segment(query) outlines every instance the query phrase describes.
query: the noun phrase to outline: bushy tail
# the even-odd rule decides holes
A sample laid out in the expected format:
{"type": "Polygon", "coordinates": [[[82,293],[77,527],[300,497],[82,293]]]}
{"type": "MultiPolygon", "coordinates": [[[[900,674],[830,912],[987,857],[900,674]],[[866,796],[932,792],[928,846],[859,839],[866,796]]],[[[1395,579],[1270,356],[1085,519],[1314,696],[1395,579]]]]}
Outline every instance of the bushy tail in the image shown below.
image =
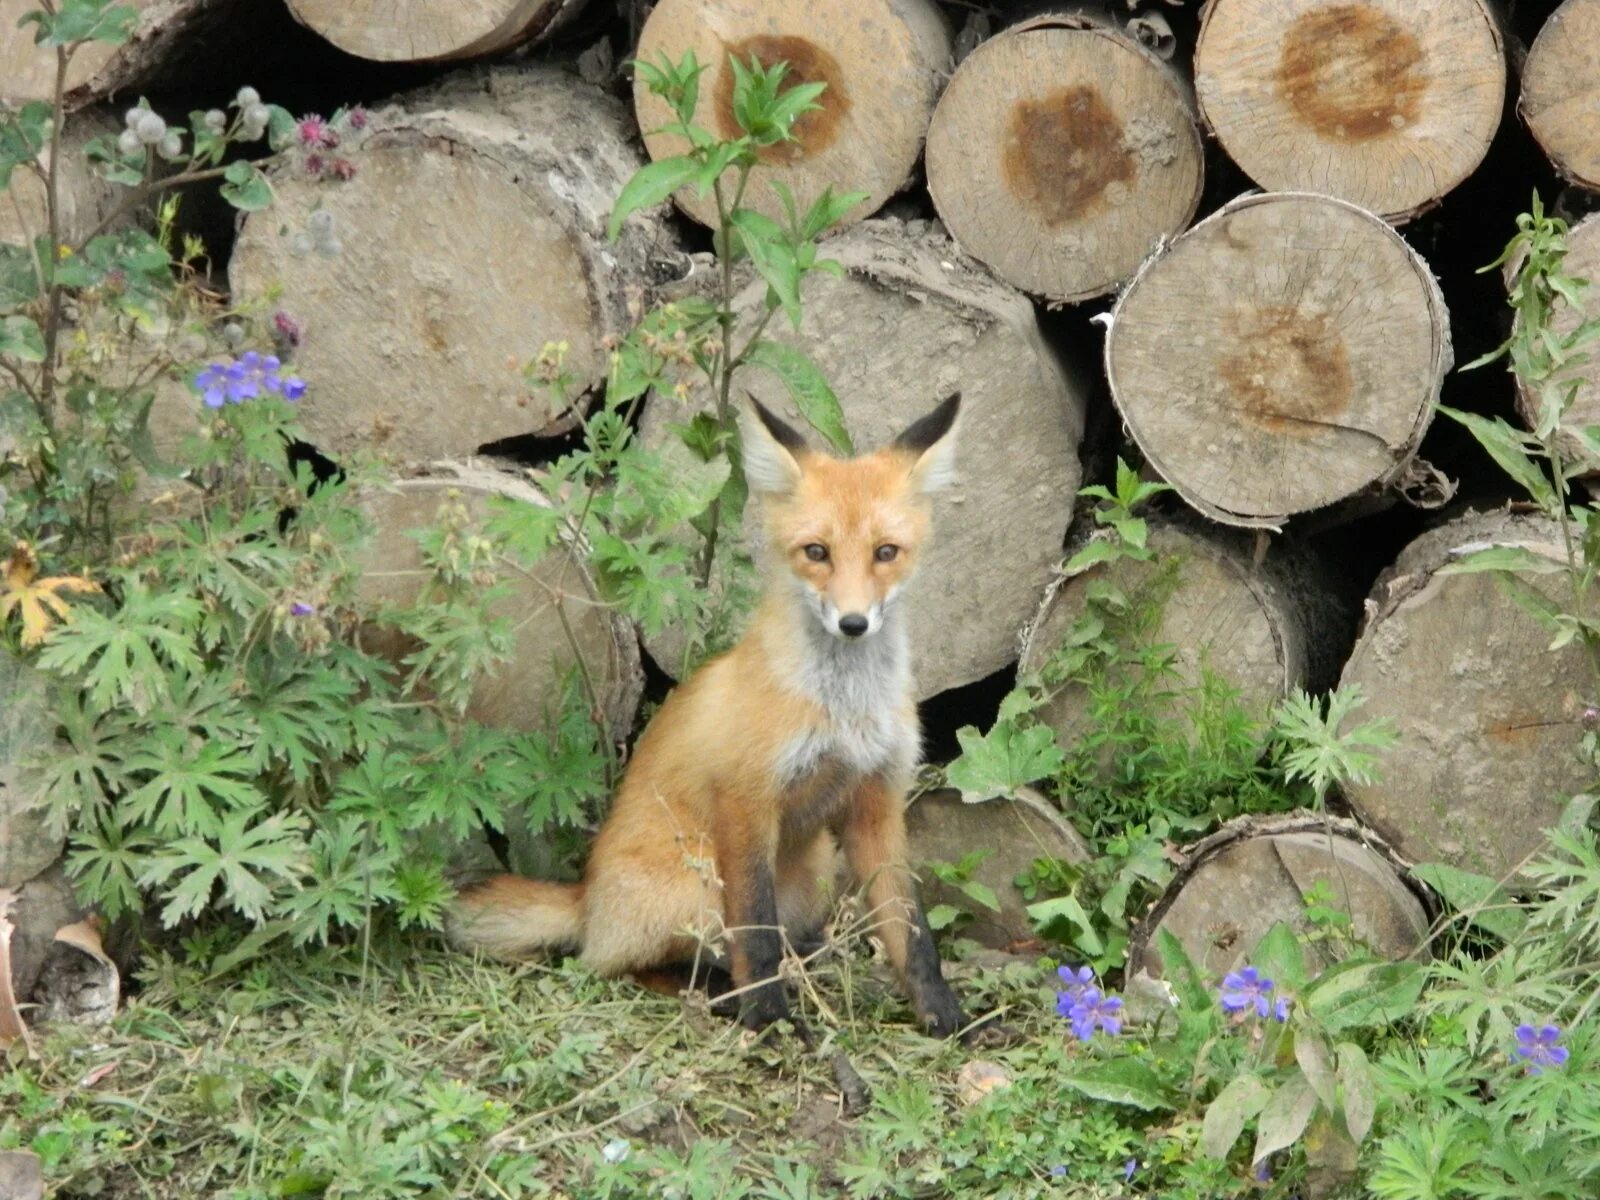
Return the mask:
{"type": "Polygon", "coordinates": [[[511,875],[499,875],[471,888],[457,899],[449,915],[447,930],[451,941],[462,948],[478,949],[497,958],[519,958],[541,950],[579,949],[582,938],[582,885],[535,881],[511,875]]]}

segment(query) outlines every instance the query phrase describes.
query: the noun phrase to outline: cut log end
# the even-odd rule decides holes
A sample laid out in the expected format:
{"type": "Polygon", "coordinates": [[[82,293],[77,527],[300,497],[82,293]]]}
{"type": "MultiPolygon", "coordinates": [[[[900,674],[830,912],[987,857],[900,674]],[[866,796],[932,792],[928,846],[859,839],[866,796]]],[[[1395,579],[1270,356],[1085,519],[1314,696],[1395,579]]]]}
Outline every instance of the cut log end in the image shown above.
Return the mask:
{"type": "Polygon", "coordinates": [[[1202,113],[1230,155],[1256,182],[1267,189],[1316,191],[1344,198],[1389,218],[1404,219],[1432,205],[1476,169],[1486,153],[1502,114],[1507,70],[1498,25],[1484,0],[1312,0],[1287,6],[1274,0],[1215,0],[1206,9],[1195,58],[1196,88],[1202,113]]]}
{"type": "MultiPolygon", "coordinates": [[[[1085,397],[1043,341],[1031,303],[964,258],[941,235],[874,220],[830,240],[828,254],[845,267],[842,279],[818,272],[806,277],[802,331],[771,334],[811,355],[834,386],[855,445],[862,451],[882,445],[952,391],[963,395],[956,485],[935,497],[932,542],[907,593],[917,692],[922,698],[986,677],[1015,660],[1018,634],[1034,614],[1058,562],[1081,475],[1078,459],[1085,397]]],[[[711,403],[704,395],[682,402],[658,393],[644,411],[641,428],[646,442],[669,456],[691,454],[671,429],[711,403]]],[[[742,375],[738,385],[799,429],[806,424],[776,376],[754,371],[742,375]]],[[[646,635],[646,649],[665,670],[675,674],[684,659],[681,630],[646,635]]],[[[735,304],[747,326],[764,308],[764,282],[743,291],[735,304]]]]}
{"type": "MultiPolygon", "coordinates": [[[[664,56],[675,63],[692,50],[701,66],[699,124],[729,139],[742,134],[733,112],[734,76],[728,60],[789,63],[786,84],[825,83],[819,110],[802,115],[794,126],[794,139],[765,149],[745,191],[744,205],[781,219],[783,206],[770,184],[780,181],[789,188],[802,212],[828,187],[866,191],[868,199],[847,215],[847,221],[862,220],[904,187],[916,163],[951,53],[950,30],[932,0],[821,0],[801,6],[785,0],[752,0],[732,8],[718,0],[664,0],[655,6],[641,33],[637,58],[654,64],[664,56]]],[[[647,148],[655,160],[683,153],[683,140],[660,130],[675,119],[663,99],[651,93],[643,77],[636,74],[633,99],[647,148]]],[[[717,198],[685,189],[676,198],[682,210],[705,225],[717,223],[717,198]]]]}
{"type": "MultiPolygon", "coordinates": [[[[1373,590],[1366,626],[1343,673],[1341,686],[1360,686],[1368,700],[1351,722],[1388,720],[1397,732],[1401,749],[1381,756],[1375,782],[1349,784],[1345,794],[1356,811],[1412,861],[1441,861],[1500,878],[1545,844],[1544,830],[1557,822],[1564,798],[1589,787],[1593,778],[1581,752],[1582,715],[1595,684],[1585,654],[1576,643],[1551,652],[1549,632],[1488,573],[1438,574],[1439,568],[1472,549],[1498,544],[1518,545],[1558,562],[1565,561],[1558,528],[1535,518],[1498,513],[1470,515],[1429,531],[1406,548],[1373,590]]],[[[1524,582],[1555,594],[1548,576],[1524,582]]]]}
{"type": "Polygon", "coordinates": [[[1530,48],[1523,73],[1520,109],[1533,135],[1560,172],[1569,179],[1590,189],[1600,189],[1600,128],[1594,116],[1600,109],[1600,0],[1566,0],[1546,22],[1530,48]]]}
{"type": "MultiPolygon", "coordinates": [[[[1349,931],[1381,956],[1397,960],[1424,954],[1429,923],[1423,905],[1402,878],[1392,857],[1362,839],[1361,831],[1350,822],[1333,821],[1331,838],[1317,816],[1263,821],[1247,819],[1218,833],[1194,848],[1187,863],[1147,919],[1140,923],[1130,948],[1129,962],[1158,978],[1163,967],[1155,944],[1162,929],[1172,934],[1203,973],[1217,979],[1249,962],[1258,944],[1276,923],[1284,923],[1303,935],[1309,933],[1305,896],[1318,889],[1331,896],[1330,905],[1351,917],[1349,931]]],[[[1327,942],[1302,936],[1301,943],[1313,968],[1331,966],[1339,951],[1327,942]]]]}
{"type": "Polygon", "coordinates": [[[1237,199],[1190,230],[1140,272],[1117,304],[1104,358],[1116,405],[1152,466],[1194,507],[1217,521],[1244,526],[1277,526],[1290,515],[1318,509],[1397,481],[1411,464],[1451,361],[1447,312],[1429,268],[1388,225],[1353,205],[1324,196],[1286,193],[1237,199]]]}
{"type": "Polygon", "coordinates": [[[927,170],[930,193],[946,226],[963,248],[1017,287],[1053,300],[1076,301],[1105,293],[1127,279],[1161,239],[1180,232],[1194,216],[1203,183],[1203,151],[1187,91],[1172,68],[1131,40],[1098,24],[1060,17],[1027,21],[985,43],[964,60],[940,100],[928,134],[927,170]]]}
{"type": "MultiPolygon", "coordinates": [[[[478,680],[466,715],[490,727],[529,731],[549,729],[579,657],[612,735],[619,739],[629,733],[644,683],[637,644],[630,627],[600,602],[579,557],[558,546],[529,571],[498,571],[498,583],[509,585],[509,592],[489,605],[489,616],[508,622],[513,631],[511,660],[478,680]]],[[[369,606],[415,604],[430,580],[415,533],[438,525],[441,507],[453,502],[465,505],[470,519],[481,523],[489,517],[491,498],[504,497],[530,504],[546,503],[533,488],[511,475],[474,465],[438,464],[431,475],[397,481],[392,490],[370,493],[360,501],[377,530],[364,555],[359,595],[369,606]]],[[[368,638],[370,648],[396,660],[412,648],[397,635],[368,638]]]]}
{"type": "Polygon", "coordinates": [[[472,3],[436,3],[431,0],[380,0],[358,5],[346,0],[289,0],[290,10],[299,21],[338,48],[358,57],[385,62],[434,62],[463,60],[499,53],[525,41],[547,37],[576,14],[586,0],[476,0],[472,3]]]}
{"type": "MultiPolygon", "coordinates": [[[[1254,719],[1266,723],[1273,707],[1294,686],[1312,687],[1321,681],[1316,647],[1325,642],[1339,644],[1335,606],[1312,602],[1312,590],[1295,577],[1305,565],[1292,556],[1274,554],[1255,566],[1246,539],[1194,522],[1151,517],[1148,542],[1154,561],[1124,560],[1065,579],[1047,599],[1025,642],[1019,668],[1026,674],[1037,672],[1060,650],[1069,631],[1086,610],[1088,589],[1096,581],[1113,582],[1137,606],[1157,606],[1160,615],[1145,644],[1174,647],[1172,717],[1183,716],[1208,672],[1237,692],[1237,704],[1254,719]]],[[[1037,714],[1056,731],[1058,742],[1069,750],[1089,731],[1090,699],[1081,685],[1065,684],[1037,714]]],[[[1088,537],[1078,531],[1069,545],[1069,554],[1088,537]]]]}
{"type": "Polygon", "coordinates": [[[313,385],[300,407],[307,438],[330,455],[371,446],[413,463],[466,455],[503,438],[564,431],[575,419],[553,392],[529,390],[515,367],[550,343],[565,343],[566,400],[577,400],[605,379],[608,338],[625,335],[642,304],[649,265],[676,245],[659,212],[635,215],[616,244],[606,242],[605,223],[615,198],[640,161],[628,143],[623,110],[594,88],[554,70],[470,72],[377,115],[354,180],[338,184],[285,174],[274,180],[278,202],[244,222],[229,270],[235,293],[249,300],[282,287],[275,302],[307,330],[296,366],[313,385]]]}
{"type": "MultiPolygon", "coordinates": [[[[0,100],[17,105],[33,101],[50,100],[54,94],[57,65],[55,50],[34,44],[35,25],[20,26],[19,22],[26,13],[42,7],[36,0],[0,0],[0,100]]],[[[107,43],[93,42],[75,51],[67,69],[66,88],[70,91],[92,80],[118,53],[118,48],[107,43]]],[[[155,0],[126,0],[141,11],[155,0]]]]}

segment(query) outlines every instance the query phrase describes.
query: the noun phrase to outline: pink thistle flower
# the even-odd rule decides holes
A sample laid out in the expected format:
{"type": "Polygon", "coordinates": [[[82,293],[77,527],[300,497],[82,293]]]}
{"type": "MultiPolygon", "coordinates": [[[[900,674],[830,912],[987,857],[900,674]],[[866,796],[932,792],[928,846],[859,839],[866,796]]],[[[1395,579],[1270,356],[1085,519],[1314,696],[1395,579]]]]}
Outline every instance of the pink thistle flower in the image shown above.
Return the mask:
{"type": "Polygon", "coordinates": [[[347,182],[353,179],[357,173],[357,169],[354,163],[348,159],[336,157],[330,165],[329,172],[333,177],[343,182],[347,182]]]}
{"type": "Polygon", "coordinates": [[[298,140],[303,147],[314,148],[327,145],[326,139],[330,131],[328,124],[320,115],[308,114],[299,121],[296,128],[298,140]]]}

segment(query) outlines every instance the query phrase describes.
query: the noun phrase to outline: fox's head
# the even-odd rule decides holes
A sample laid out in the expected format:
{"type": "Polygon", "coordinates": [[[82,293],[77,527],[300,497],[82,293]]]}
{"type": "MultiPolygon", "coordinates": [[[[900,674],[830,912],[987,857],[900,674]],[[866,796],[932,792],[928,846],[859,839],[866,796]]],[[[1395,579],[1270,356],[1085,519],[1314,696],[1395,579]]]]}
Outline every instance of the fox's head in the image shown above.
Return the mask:
{"type": "Polygon", "coordinates": [[[878,634],[904,583],[912,575],[931,528],[930,495],[953,479],[955,430],[961,395],[955,393],[877,452],[845,460],[812,450],[800,434],[754,400],[741,423],[744,471],[751,493],[762,502],[768,555],[788,569],[813,613],[828,633],[847,640],[878,634]]]}

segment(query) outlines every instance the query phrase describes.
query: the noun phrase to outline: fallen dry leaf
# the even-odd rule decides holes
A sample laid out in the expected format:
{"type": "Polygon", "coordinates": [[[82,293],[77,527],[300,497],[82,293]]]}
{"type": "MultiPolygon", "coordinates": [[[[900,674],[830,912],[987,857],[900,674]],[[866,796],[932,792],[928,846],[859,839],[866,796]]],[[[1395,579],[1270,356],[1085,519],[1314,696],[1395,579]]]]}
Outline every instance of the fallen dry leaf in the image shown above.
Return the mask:
{"type": "Polygon", "coordinates": [[[24,648],[37,645],[43,641],[56,621],[70,622],[73,611],[60,594],[62,590],[89,593],[101,591],[99,585],[91,580],[76,576],[61,576],[38,578],[38,561],[29,543],[18,540],[0,570],[0,621],[7,620],[13,611],[20,612],[23,628],[21,643],[24,648]]]}
{"type": "Polygon", "coordinates": [[[10,944],[14,928],[8,918],[17,897],[13,890],[0,888],[0,1049],[5,1049],[20,1039],[26,1041],[28,1032],[13,992],[10,944]]]}

